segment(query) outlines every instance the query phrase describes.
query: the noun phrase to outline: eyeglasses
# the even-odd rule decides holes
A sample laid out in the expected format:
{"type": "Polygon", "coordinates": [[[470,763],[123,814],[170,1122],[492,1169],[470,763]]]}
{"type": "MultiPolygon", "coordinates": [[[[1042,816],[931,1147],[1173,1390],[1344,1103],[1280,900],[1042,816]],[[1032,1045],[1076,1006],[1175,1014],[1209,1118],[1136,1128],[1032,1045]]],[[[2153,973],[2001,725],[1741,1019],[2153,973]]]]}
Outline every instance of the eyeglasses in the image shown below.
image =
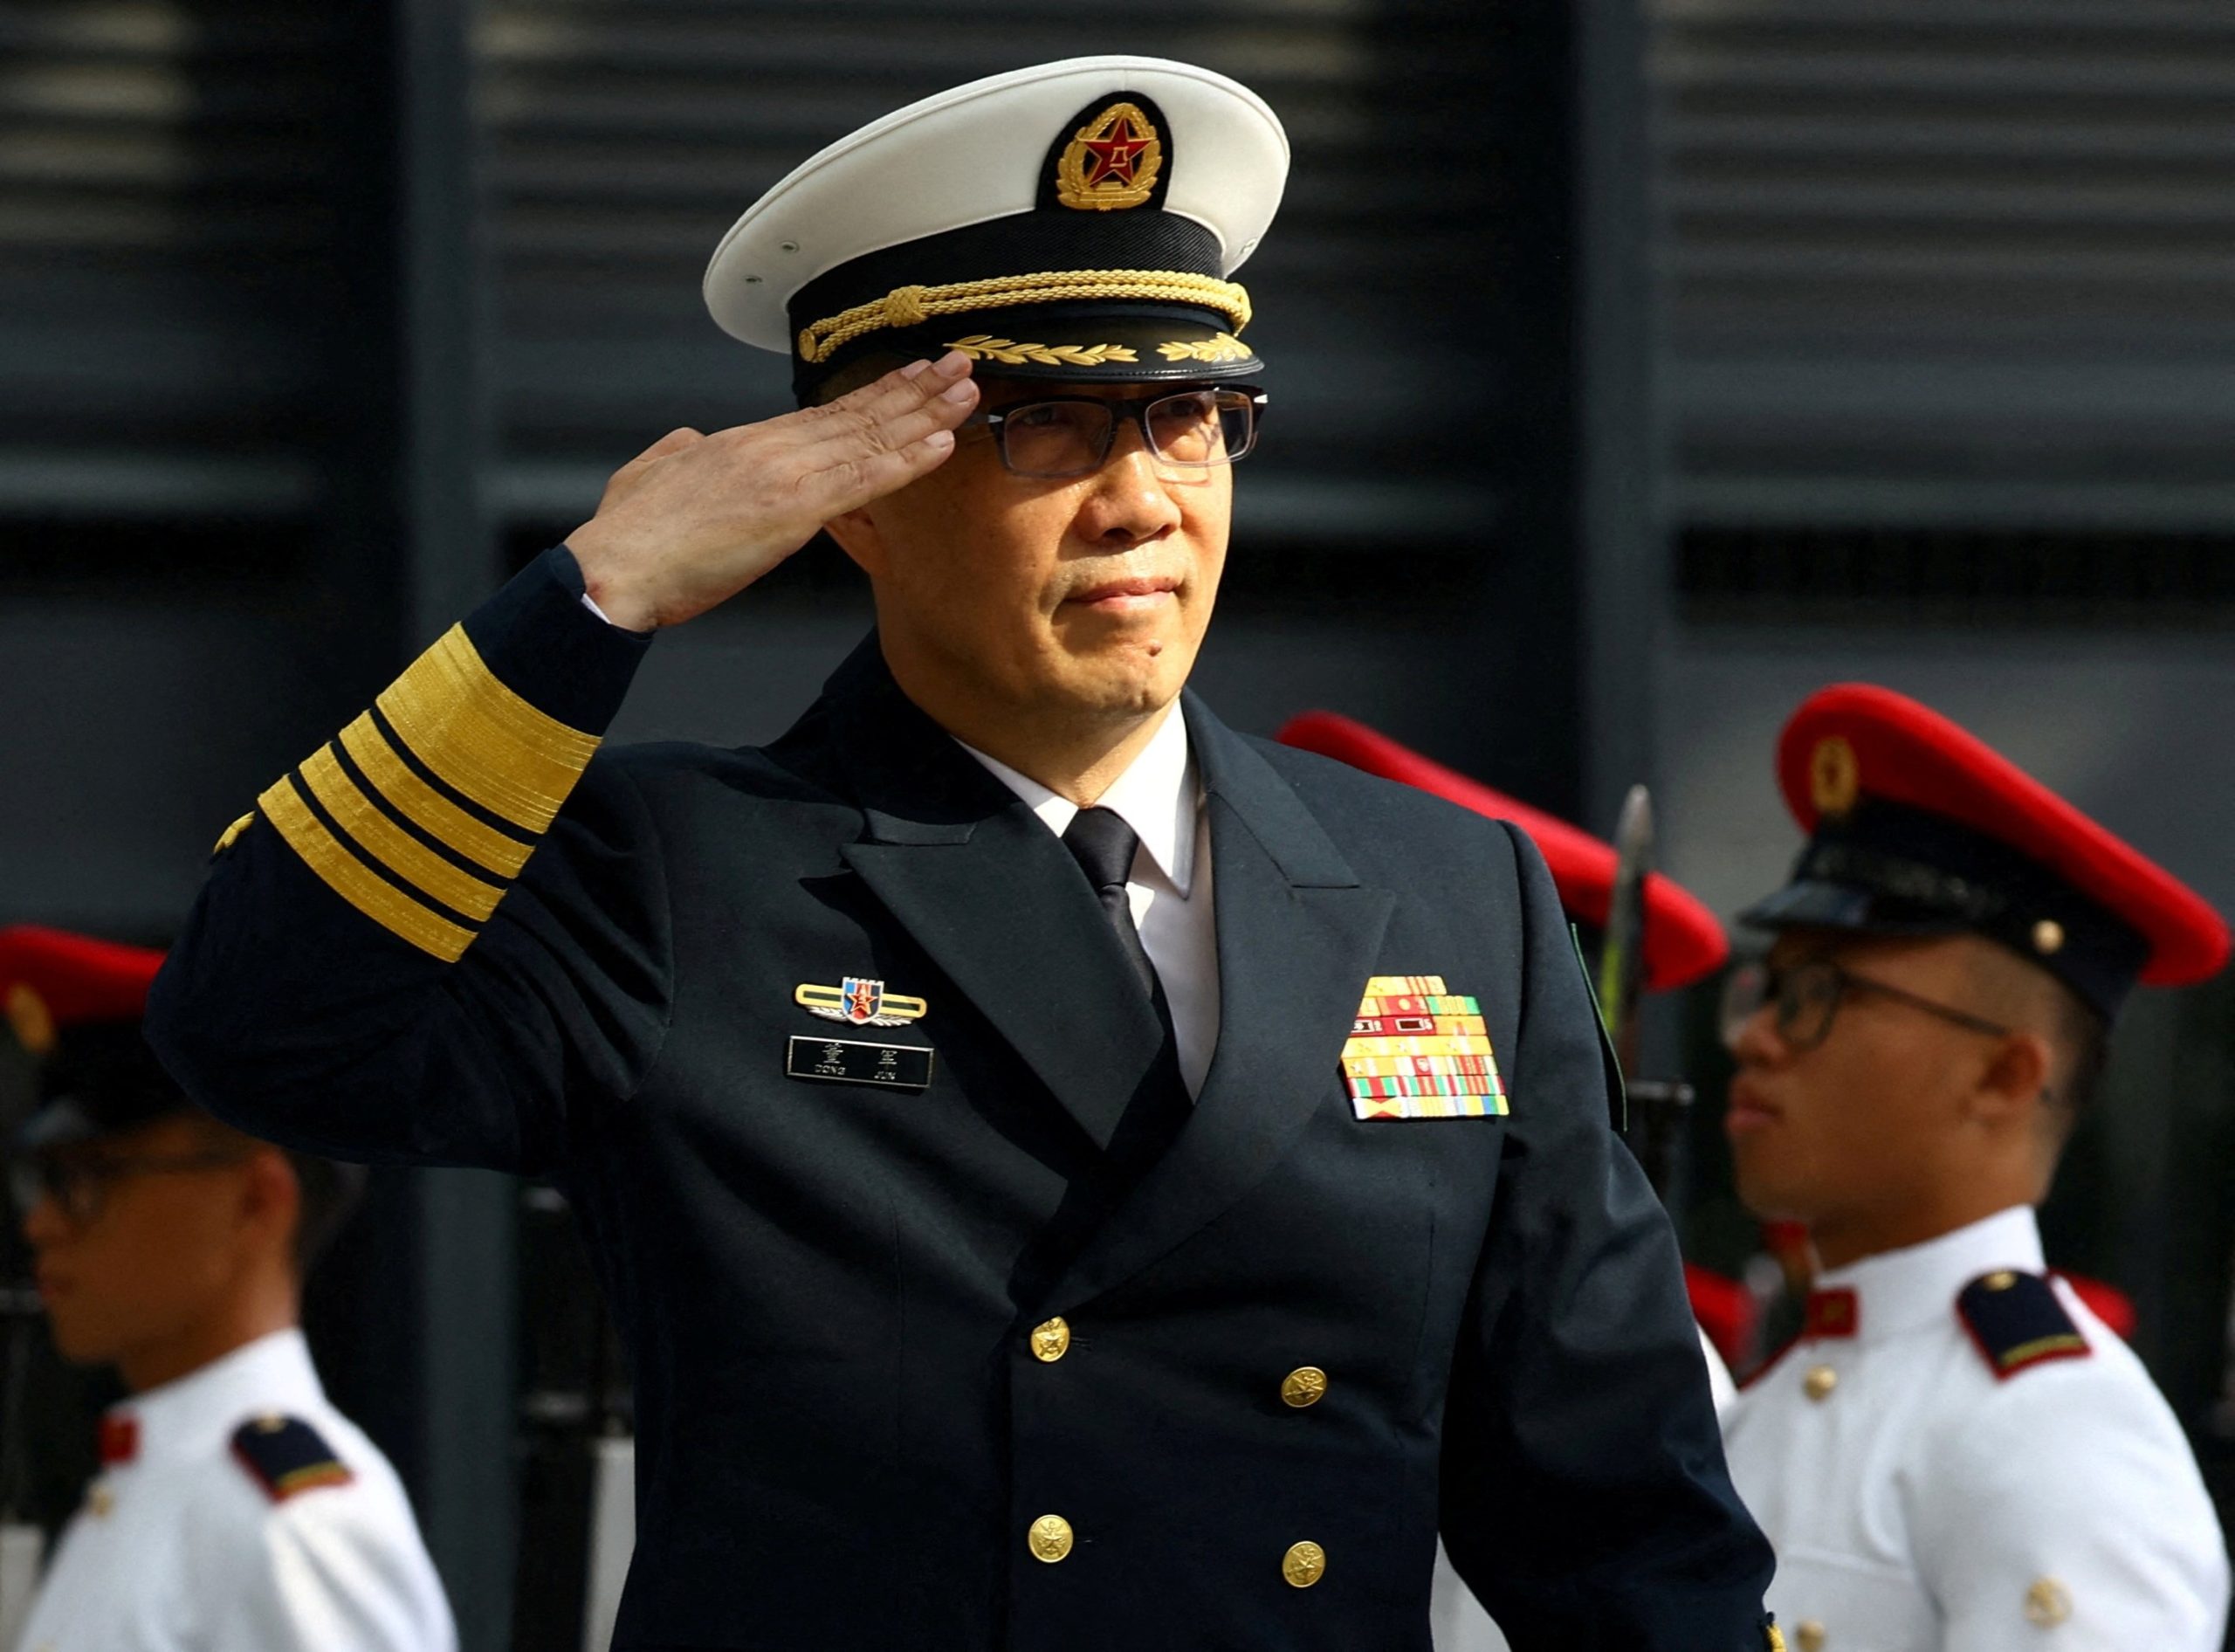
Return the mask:
{"type": "Polygon", "coordinates": [[[1266,395],[1252,387],[1204,389],[1129,398],[1068,396],[1015,403],[976,416],[994,436],[1003,466],[1017,477],[1055,480],[1091,474],[1104,465],[1114,444],[1121,412],[1140,428],[1147,450],[1169,465],[1203,470],[1236,463],[1253,449],[1266,395]]]}
{"type": "Polygon", "coordinates": [[[1827,1039],[1840,1007],[1849,995],[1867,994],[1905,1005],[1966,1029],[1996,1036],[2008,1036],[2010,1028],[1847,970],[1829,958],[1812,958],[1779,969],[1763,960],[1750,961],[1734,968],[1725,981],[1720,1022],[1725,1044],[1734,1043],[1746,1022],[1766,1004],[1775,1004],[1775,1028],[1780,1041],[1797,1054],[1816,1048],[1827,1039]]]}
{"type": "Polygon", "coordinates": [[[26,1216],[42,1198],[51,1198],[65,1218],[77,1226],[90,1223],[101,1213],[109,1187],[117,1180],[140,1174],[175,1173],[213,1168],[244,1161],[246,1153],[213,1150],[195,1153],[167,1155],[100,1155],[47,1153],[15,1160],[9,1167],[9,1191],[18,1215],[26,1216]]]}

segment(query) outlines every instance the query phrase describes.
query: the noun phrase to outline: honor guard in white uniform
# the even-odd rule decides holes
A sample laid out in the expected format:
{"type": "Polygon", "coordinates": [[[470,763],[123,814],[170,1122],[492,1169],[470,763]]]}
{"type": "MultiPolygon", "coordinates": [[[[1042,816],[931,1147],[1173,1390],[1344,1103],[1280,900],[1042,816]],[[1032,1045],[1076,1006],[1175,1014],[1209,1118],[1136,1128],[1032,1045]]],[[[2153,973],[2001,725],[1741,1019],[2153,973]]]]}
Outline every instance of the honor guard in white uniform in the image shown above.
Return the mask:
{"type": "Polygon", "coordinates": [[[295,1319],[301,1274],[354,1202],[355,1172],[245,1138],[189,1105],[145,1049],[137,1022],[162,954],[31,927],[0,931],[0,998],[18,1042],[42,1057],[42,1103],[18,1134],[10,1180],[57,1348],[75,1363],[115,1366],[130,1394],[102,1419],[100,1472],[62,1535],[16,1646],[22,1652],[455,1652],[452,1618],[400,1482],[380,1450],[327,1401],[295,1319]]]}
{"type": "Polygon", "coordinates": [[[1786,726],[1778,765],[1785,798],[1811,838],[1790,883],[1745,916],[1778,936],[1767,961],[1734,974],[1724,1033],[1738,1062],[1727,1120],[1739,1192],[1762,1216],[1806,1222],[1820,1266],[1798,1339],[1749,1382],[1723,1419],[1733,1476],[1779,1553],[1771,1603],[1798,1652],[2218,1652],[2230,1597],[2227,1553],[2188,1442],[2140,1361],[2063,1280],[2046,1272],[2033,1211],[2093,1086],[2108,1028],[2134,983],[2179,984],[2212,975],[2229,954],[2225,922],[2173,878],[1945,719],[1888,690],[1843,685],[1812,697],[1786,726]]]}
{"type": "MultiPolygon", "coordinates": [[[[1608,920],[1619,858],[1615,845],[1435,761],[1353,719],[1314,710],[1293,718],[1276,736],[1283,744],[1335,759],[1388,780],[1413,786],[1492,819],[1509,821],[1525,830],[1544,856],[1564,912],[1573,923],[1603,930],[1608,920]]],[[[1730,945],[1723,925],[1698,898],[1665,876],[1654,875],[1645,885],[1644,985],[1647,990],[1677,990],[1705,979],[1726,963],[1730,945]]],[[[1430,1602],[1434,1652],[1506,1652],[1509,1642],[1439,1547],[1430,1602]]],[[[1687,1263],[1686,1278],[1701,1328],[1700,1346],[1716,1409],[1721,1414],[1736,1392],[1726,1358],[1704,1327],[1727,1316],[1714,1312],[1722,1301],[1715,1277],[1687,1263]]]]}

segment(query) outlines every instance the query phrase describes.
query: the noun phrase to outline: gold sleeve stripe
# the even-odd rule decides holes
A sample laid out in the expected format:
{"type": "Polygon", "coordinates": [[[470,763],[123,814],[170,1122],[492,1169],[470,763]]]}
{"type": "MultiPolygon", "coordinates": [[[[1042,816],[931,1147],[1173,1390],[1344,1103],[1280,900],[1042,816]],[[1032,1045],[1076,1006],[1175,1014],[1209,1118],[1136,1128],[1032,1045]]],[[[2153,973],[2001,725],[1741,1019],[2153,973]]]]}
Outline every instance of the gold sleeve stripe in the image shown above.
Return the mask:
{"type": "Polygon", "coordinates": [[[213,847],[212,855],[221,854],[233,844],[257,817],[252,810],[239,817],[229,825],[213,847]]]}
{"type": "Polygon", "coordinates": [[[356,844],[408,883],[451,909],[482,922],[490,917],[505,891],[462,871],[404,831],[365,797],[327,746],[321,747],[301,765],[301,774],[315,798],[356,844]]]}
{"type": "Polygon", "coordinates": [[[474,939],[474,932],[445,919],[406,895],[357,860],[319,821],[284,775],[258,799],[259,809],[309,869],[352,906],[407,941],[445,962],[456,962],[474,939]]]}
{"type": "Polygon", "coordinates": [[[535,709],[504,685],[486,667],[461,626],[454,626],[377,699],[376,705],[414,754],[447,785],[507,821],[538,833],[545,831],[599,745],[598,738],[576,731],[535,709]]]}
{"type": "Polygon", "coordinates": [[[345,728],[340,738],[344,749],[381,794],[403,816],[458,854],[506,878],[519,875],[533,848],[484,823],[430,786],[403,761],[380,732],[369,713],[363,713],[345,728]]]}

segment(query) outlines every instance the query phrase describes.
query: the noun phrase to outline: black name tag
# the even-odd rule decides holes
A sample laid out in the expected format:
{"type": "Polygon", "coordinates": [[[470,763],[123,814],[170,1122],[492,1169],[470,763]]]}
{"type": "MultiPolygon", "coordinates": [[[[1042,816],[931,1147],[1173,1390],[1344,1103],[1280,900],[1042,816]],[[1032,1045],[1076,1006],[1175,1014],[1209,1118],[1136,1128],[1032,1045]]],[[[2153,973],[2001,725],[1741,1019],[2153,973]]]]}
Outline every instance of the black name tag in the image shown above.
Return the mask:
{"type": "Polygon", "coordinates": [[[797,1078],[919,1091],[928,1088],[932,1079],[933,1051],[925,1048],[794,1035],[787,1040],[786,1074],[797,1078]]]}

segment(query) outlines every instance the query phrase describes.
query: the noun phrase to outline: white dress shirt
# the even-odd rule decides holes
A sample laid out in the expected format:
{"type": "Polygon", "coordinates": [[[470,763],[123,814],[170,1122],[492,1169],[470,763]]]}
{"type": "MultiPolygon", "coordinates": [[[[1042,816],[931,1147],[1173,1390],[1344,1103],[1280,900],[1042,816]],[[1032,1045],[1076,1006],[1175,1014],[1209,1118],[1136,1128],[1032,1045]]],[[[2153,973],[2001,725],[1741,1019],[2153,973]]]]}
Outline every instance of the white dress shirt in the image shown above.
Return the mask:
{"type": "Polygon", "coordinates": [[[86,1501],[65,1531],[17,1646],[31,1652],[456,1652],[453,1620],[401,1484],[381,1451],[327,1401],[299,1332],[290,1329],[259,1339],[197,1370],[113,1408],[111,1423],[134,1443],[88,1487],[86,1501]],[[272,1413],[307,1422],[351,1474],[347,1483],[314,1486],[276,1500],[232,1451],[232,1435],[243,1424],[272,1413]]]}
{"type": "Polygon", "coordinates": [[[1852,1291],[1853,1333],[1804,1336],[1746,1387],[1725,1418],[1727,1448],[1736,1484],[1778,1553],[1769,1601],[1791,1647],[1842,1652],[2218,1652],[2228,1607],[2229,1566],[2218,1525],[2185,1438],[2138,1359],[2059,1280],[2052,1287],[2087,1342],[2088,1354],[2019,1367],[2001,1380],[1972,1341],[1956,1303],[1967,1284],[1998,1270],[2040,1273],[2044,1261],[2033,1212],[2019,1205],[1929,1242],[1826,1273],[1818,1291],[1852,1291]]]}
{"type": "MultiPolygon", "coordinates": [[[[1129,904],[1145,949],[1159,976],[1172,1014],[1181,1074],[1191,1096],[1199,1096],[1217,1043],[1221,996],[1207,823],[1183,716],[1175,702],[1147,745],[1096,802],[1121,816],[1141,841],[1127,886],[1129,904]]],[[[959,740],[958,744],[1010,789],[1059,837],[1069,827],[1079,808],[1028,776],[959,740]]]]}

